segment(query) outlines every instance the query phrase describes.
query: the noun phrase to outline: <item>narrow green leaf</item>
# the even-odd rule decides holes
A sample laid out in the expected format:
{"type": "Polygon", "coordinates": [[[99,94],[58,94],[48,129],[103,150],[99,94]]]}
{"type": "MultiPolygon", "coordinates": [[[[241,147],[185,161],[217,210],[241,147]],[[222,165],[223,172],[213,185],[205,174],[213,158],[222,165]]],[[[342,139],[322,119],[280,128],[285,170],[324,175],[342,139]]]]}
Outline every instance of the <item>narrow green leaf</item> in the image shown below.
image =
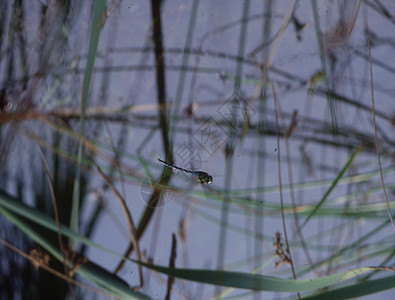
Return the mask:
{"type": "Polygon", "coordinates": [[[364,267],[355,269],[345,272],[335,274],[329,276],[304,280],[295,280],[278,278],[274,277],[249,273],[222,271],[203,270],[191,269],[182,269],[170,268],[143,263],[135,261],[146,267],[171,276],[174,277],[203,283],[239,288],[264,291],[283,292],[294,292],[312,290],[317,290],[345,280],[370,271],[375,270],[375,268],[369,267],[364,267]]]}
{"type": "Polygon", "coordinates": [[[345,173],[351,165],[353,161],[359,152],[363,147],[363,145],[360,145],[354,152],[344,166],[329,188],[324,195],[320,201],[311,212],[307,217],[303,223],[299,228],[298,231],[301,231],[304,226],[306,225],[309,220],[319,209],[324,203],[330,194],[336,186],[345,173]]]}
{"type": "MultiPolygon", "coordinates": [[[[100,287],[108,294],[121,299],[151,299],[145,295],[135,291],[125,282],[120,278],[97,265],[92,262],[84,263],[77,269],[77,273],[83,276],[100,287]]],[[[51,242],[35,227],[25,218],[18,214],[20,212],[15,212],[6,208],[0,202],[0,213],[2,214],[10,220],[24,232],[57,259],[62,262],[64,262],[64,257],[57,247],[51,242]]],[[[52,220],[53,225],[56,227],[54,220],[52,220]]],[[[0,194],[0,199],[4,196],[0,194]]]]}
{"type": "Polygon", "coordinates": [[[345,287],[306,297],[303,297],[303,299],[317,299],[321,300],[340,299],[355,299],[357,298],[395,288],[395,276],[391,276],[387,277],[358,283],[345,287]]]}
{"type": "MultiPolygon", "coordinates": [[[[80,187],[81,167],[82,158],[83,142],[85,127],[85,117],[90,85],[92,77],[97,50],[101,32],[103,19],[106,6],[106,0],[95,0],[94,5],[93,18],[89,46],[86,69],[85,71],[81,104],[81,135],[79,141],[78,154],[76,170],[76,175],[74,181],[73,196],[71,213],[70,226],[75,232],[78,232],[80,197],[80,187]]],[[[74,240],[70,240],[70,248],[75,249],[76,245],[74,240]]]]}
{"type": "MultiPolygon", "coordinates": [[[[39,225],[47,229],[56,232],[58,231],[56,223],[52,218],[32,207],[27,206],[15,198],[10,196],[6,193],[0,189],[0,208],[2,207],[39,225]]],[[[94,247],[112,255],[122,258],[124,258],[122,255],[108,249],[98,244],[93,242],[89,239],[77,233],[66,226],[60,223],[60,230],[63,235],[69,238],[82,243],[88,246],[94,247]]],[[[29,228],[21,228],[25,231],[29,231],[29,228]]],[[[32,237],[29,233],[28,235],[32,237]]]]}
{"type": "MultiPolygon", "coordinates": [[[[169,268],[142,263],[132,259],[126,258],[126,259],[162,273],[178,278],[197,282],[230,287],[264,291],[283,292],[312,291],[317,290],[356,276],[376,269],[373,267],[364,267],[324,277],[305,280],[292,280],[248,273],[208,270],[184,269],[169,268]]],[[[49,217],[9,196],[0,190],[0,212],[10,219],[27,234],[59,259],[61,259],[61,255],[56,247],[50,244],[40,233],[33,230],[26,221],[23,221],[24,217],[36,223],[54,231],[58,230],[55,221],[49,217]]],[[[85,244],[95,247],[115,256],[122,257],[121,255],[105,248],[74,232],[65,226],[61,225],[61,232],[66,236],[80,241],[85,244]]],[[[101,286],[106,284],[101,282],[102,278],[92,280],[101,286]]],[[[87,278],[94,275],[89,270],[88,274],[83,274],[87,278]]],[[[381,289],[384,290],[388,284],[386,281],[381,289]]],[[[85,269],[81,267],[81,272],[85,269]]]]}

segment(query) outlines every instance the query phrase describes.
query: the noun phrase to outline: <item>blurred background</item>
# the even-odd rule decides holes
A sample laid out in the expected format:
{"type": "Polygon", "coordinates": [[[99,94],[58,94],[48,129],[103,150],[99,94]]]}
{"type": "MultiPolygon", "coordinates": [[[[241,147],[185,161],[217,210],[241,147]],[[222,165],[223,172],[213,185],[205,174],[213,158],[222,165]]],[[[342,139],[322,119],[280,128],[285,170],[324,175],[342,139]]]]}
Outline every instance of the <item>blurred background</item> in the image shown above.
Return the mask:
{"type": "MultiPolygon", "coordinates": [[[[365,266],[395,267],[394,229],[389,210],[394,214],[395,76],[395,2],[386,0],[343,1],[337,0],[303,1],[134,1],[16,0],[0,2],[0,199],[1,299],[36,299],[105,298],[109,297],[68,282],[34,265],[3,241],[30,255],[49,251],[27,230],[35,228],[64,253],[73,250],[133,288],[141,283],[137,264],[123,261],[122,255],[168,267],[171,256],[177,268],[236,271],[293,279],[317,278],[365,266]],[[37,211],[77,232],[96,245],[65,236],[61,245],[56,231],[41,227],[34,219],[37,211]],[[200,184],[195,176],[173,171],[159,162],[158,158],[184,169],[205,172],[213,177],[212,185],[200,184]],[[26,210],[23,226],[10,216],[23,210],[12,206],[20,202],[26,210]],[[102,251],[97,244],[112,252],[102,251]]],[[[211,299],[216,297],[234,299],[285,299],[298,297],[297,293],[255,292],[247,289],[227,288],[177,279],[170,285],[166,275],[143,268],[144,285],[139,291],[145,297],[156,299],[211,299]]],[[[386,277],[390,272],[377,270],[338,284],[336,288],[386,277]]],[[[394,299],[393,290],[382,290],[365,299],[394,299]]],[[[49,266],[63,274],[66,266],[52,257],[49,266]]],[[[73,279],[92,286],[90,279],[78,273],[73,279]]]]}

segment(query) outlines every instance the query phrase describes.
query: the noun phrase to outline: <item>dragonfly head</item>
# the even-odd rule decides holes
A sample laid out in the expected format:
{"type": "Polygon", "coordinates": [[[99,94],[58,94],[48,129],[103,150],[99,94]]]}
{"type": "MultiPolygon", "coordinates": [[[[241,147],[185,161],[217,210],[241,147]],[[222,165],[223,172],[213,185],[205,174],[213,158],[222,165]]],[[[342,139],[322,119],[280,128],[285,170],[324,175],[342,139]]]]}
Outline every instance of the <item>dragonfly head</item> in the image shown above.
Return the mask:
{"type": "Polygon", "coordinates": [[[213,180],[212,176],[207,174],[209,176],[199,177],[198,179],[201,184],[211,184],[213,180]]]}

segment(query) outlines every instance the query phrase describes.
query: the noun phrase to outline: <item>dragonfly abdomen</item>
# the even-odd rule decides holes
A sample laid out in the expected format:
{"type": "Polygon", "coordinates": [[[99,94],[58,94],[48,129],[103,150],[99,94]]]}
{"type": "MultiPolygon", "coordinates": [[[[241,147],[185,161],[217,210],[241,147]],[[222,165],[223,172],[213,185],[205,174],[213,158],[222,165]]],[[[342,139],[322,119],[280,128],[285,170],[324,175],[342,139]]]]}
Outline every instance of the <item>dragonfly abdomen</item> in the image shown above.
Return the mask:
{"type": "Polygon", "coordinates": [[[171,165],[162,160],[158,158],[158,162],[159,161],[166,166],[173,169],[181,171],[188,174],[192,175],[196,177],[200,183],[206,184],[210,184],[212,181],[212,176],[205,172],[201,171],[192,171],[178,167],[174,165],[171,165]]]}

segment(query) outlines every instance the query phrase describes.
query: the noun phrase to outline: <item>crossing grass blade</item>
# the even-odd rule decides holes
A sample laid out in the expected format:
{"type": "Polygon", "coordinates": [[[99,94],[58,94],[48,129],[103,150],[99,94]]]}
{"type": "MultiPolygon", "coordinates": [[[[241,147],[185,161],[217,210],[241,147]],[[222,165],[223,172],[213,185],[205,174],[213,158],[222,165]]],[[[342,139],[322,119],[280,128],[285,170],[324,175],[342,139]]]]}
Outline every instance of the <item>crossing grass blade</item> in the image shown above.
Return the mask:
{"type": "MultiPolygon", "coordinates": [[[[173,277],[201,283],[260,291],[285,292],[310,291],[318,290],[354,277],[367,272],[378,269],[373,267],[364,267],[323,277],[303,280],[293,280],[249,273],[236,272],[201,269],[185,269],[169,268],[155,265],[151,265],[126,258],[128,260],[142,265],[148,268],[173,277]]],[[[31,207],[25,205],[14,198],[1,191],[0,192],[0,213],[7,217],[24,232],[58,259],[62,261],[63,257],[57,247],[50,243],[40,231],[31,226],[31,222],[45,227],[55,232],[58,230],[56,224],[53,219],[31,207]]],[[[128,293],[133,290],[124,286],[118,278],[113,278],[104,272],[100,273],[95,269],[100,267],[88,264],[80,267],[79,272],[85,277],[94,282],[113,295],[124,298],[126,292],[128,293]]],[[[380,284],[368,284],[369,288],[361,290],[357,284],[350,285],[346,290],[348,295],[352,295],[357,292],[359,297],[365,295],[375,292],[379,292],[391,288],[391,284],[394,277],[389,277],[379,281],[369,280],[380,284]]],[[[62,234],[79,241],[84,244],[106,251],[109,255],[122,256],[112,251],[110,251],[62,225],[60,229],[62,234]]],[[[131,298],[144,298],[142,294],[127,294],[131,298]]]]}
{"type": "Polygon", "coordinates": [[[254,290],[259,291],[286,292],[311,291],[317,290],[351,278],[370,271],[375,270],[375,268],[368,267],[358,268],[353,270],[332,275],[318,278],[303,280],[293,280],[249,273],[222,271],[187,269],[182,269],[170,268],[142,263],[146,267],[164,274],[177,278],[215,285],[254,290]]]}
{"type": "MultiPolygon", "coordinates": [[[[9,219],[25,233],[58,260],[64,262],[65,258],[63,254],[40,230],[38,226],[31,226],[34,221],[38,218],[42,218],[41,223],[47,225],[47,229],[56,230],[56,224],[54,220],[31,207],[28,207],[0,191],[0,213],[9,219]]],[[[118,277],[92,262],[82,264],[76,272],[101,288],[107,294],[120,299],[151,299],[143,294],[135,291],[124,281],[118,277]]],[[[98,246],[103,249],[101,246],[93,243],[88,239],[72,231],[65,226],[61,226],[61,234],[68,232],[69,237],[73,237],[77,240],[83,241],[92,246],[98,246]]]]}
{"type": "Polygon", "coordinates": [[[357,155],[363,147],[363,145],[361,145],[355,150],[351,156],[337,176],[332,183],[320,201],[307,217],[303,223],[299,228],[298,231],[301,231],[303,228],[307,223],[311,217],[315,215],[315,214],[324,203],[330,194],[336,186],[345,173],[351,165],[353,161],[357,155]]]}
{"type": "Polygon", "coordinates": [[[386,277],[359,283],[333,290],[302,298],[311,300],[315,299],[319,300],[342,299],[354,299],[358,297],[361,297],[372,294],[395,288],[395,276],[386,277]]]}
{"type": "MultiPolygon", "coordinates": [[[[81,136],[79,141],[76,174],[74,182],[72,205],[70,223],[70,227],[78,233],[80,198],[80,187],[81,169],[83,145],[83,141],[85,130],[85,117],[90,87],[94,66],[96,56],[101,32],[103,19],[106,6],[106,0],[97,0],[94,4],[93,18],[91,32],[86,68],[85,72],[81,102],[81,136]]],[[[71,239],[70,242],[70,248],[75,249],[76,245],[71,239]]]]}

